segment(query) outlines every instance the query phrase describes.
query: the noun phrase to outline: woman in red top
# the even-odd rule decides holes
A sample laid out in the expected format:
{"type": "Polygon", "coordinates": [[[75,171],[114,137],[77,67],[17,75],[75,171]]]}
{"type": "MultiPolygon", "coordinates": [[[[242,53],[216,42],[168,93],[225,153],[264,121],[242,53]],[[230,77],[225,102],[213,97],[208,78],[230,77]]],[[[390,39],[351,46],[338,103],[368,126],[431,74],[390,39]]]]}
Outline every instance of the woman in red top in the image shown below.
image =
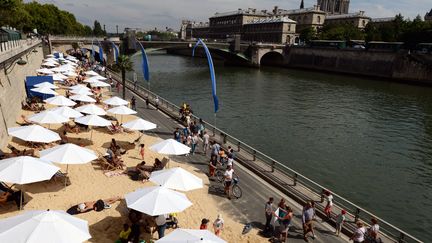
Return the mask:
{"type": "Polygon", "coordinates": [[[206,230],[208,225],[209,220],[205,218],[203,219],[202,219],[200,227],[200,230],[206,230]]]}

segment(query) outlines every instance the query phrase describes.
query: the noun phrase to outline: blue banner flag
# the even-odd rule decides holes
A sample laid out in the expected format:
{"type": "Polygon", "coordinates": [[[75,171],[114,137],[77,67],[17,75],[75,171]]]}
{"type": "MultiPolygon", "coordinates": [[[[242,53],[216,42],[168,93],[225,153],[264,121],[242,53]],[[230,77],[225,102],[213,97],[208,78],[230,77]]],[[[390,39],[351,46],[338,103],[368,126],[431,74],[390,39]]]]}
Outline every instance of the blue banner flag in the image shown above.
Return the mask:
{"type": "Polygon", "coordinates": [[[118,63],[119,50],[118,49],[114,42],[110,41],[113,47],[114,51],[114,55],[116,63],[118,63]]]}
{"type": "Polygon", "coordinates": [[[105,63],[104,62],[103,53],[103,49],[101,44],[98,40],[99,52],[99,56],[101,64],[105,63]]]}
{"type": "Polygon", "coordinates": [[[148,81],[150,80],[149,70],[148,59],[144,48],[142,44],[137,40],[135,41],[138,42],[142,53],[142,65],[143,75],[145,80],[148,81]]]}
{"type": "Polygon", "coordinates": [[[201,44],[203,47],[205,51],[207,58],[210,71],[210,75],[212,86],[212,93],[214,104],[214,112],[217,113],[219,106],[218,98],[216,94],[216,80],[214,67],[212,58],[209,50],[205,43],[200,39],[198,39],[198,40],[194,47],[192,51],[192,56],[195,56],[195,49],[201,44]]]}
{"type": "Polygon", "coordinates": [[[94,44],[94,40],[92,40],[92,51],[91,56],[92,54],[92,60],[94,60],[95,56],[94,44]]]}

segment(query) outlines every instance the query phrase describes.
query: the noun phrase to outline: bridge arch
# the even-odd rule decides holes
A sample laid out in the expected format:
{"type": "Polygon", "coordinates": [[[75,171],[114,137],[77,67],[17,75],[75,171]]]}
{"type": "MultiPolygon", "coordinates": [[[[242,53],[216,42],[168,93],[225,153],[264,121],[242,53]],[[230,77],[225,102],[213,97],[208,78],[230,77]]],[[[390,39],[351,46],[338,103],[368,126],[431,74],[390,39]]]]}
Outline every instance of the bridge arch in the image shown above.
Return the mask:
{"type": "Polygon", "coordinates": [[[284,55],[279,52],[275,51],[271,51],[266,53],[261,57],[260,62],[261,65],[283,65],[284,59],[284,55]]]}

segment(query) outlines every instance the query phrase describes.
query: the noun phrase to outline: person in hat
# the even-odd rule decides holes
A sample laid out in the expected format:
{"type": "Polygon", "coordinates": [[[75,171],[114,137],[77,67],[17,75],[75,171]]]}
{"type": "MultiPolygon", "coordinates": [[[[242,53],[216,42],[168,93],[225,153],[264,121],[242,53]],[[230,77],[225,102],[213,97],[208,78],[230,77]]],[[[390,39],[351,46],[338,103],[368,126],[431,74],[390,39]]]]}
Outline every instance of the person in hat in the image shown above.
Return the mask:
{"type": "Polygon", "coordinates": [[[336,230],[335,234],[338,236],[339,236],[342,229],[343,225],[346,220],[345,213],[346,215],[346,210],[342,210],[341,213],[336,216],[336,230]]]}

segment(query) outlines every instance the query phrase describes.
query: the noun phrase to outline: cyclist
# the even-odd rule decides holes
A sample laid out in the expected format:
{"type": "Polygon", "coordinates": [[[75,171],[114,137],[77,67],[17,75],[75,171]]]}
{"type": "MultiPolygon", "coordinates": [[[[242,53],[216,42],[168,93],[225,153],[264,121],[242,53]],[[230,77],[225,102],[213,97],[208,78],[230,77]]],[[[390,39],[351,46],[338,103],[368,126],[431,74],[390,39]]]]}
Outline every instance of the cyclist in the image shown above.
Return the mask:
{"type": "Polygon", "coordinates": [[[224,191],[225,193],[228,197],[228,199],[231,199],[230,193],[233,182],[233,176],[236,175],[238,177],[235,173],[233,168],[231,167],[233,166],[228,165],[224,174],[224,180],[225,186],[224,191]]]}

